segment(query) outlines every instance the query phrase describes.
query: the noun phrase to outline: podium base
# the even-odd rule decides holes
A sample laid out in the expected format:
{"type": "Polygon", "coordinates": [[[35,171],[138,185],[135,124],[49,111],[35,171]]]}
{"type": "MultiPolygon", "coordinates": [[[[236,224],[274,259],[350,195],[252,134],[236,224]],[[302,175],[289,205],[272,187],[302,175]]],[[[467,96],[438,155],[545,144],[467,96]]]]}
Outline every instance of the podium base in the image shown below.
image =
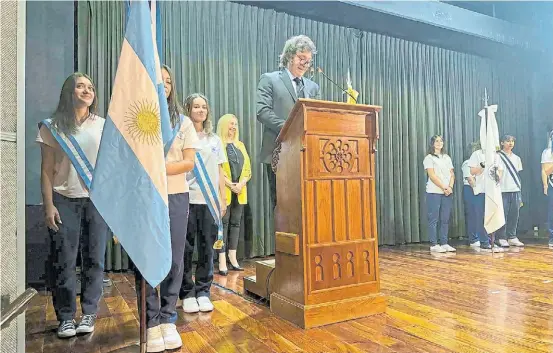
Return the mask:
{"type": "Polygon", "coordinates": [[[328,302],[320,304],[310,305],[303,305],[287,298],[277,293],[272,293],[270,303],[271,312],[280,317],[304,329],[312,328],[345,321],[382,313],[386,311],[386,296],[380,293],[367,295],[365,296],[328,302]]]}

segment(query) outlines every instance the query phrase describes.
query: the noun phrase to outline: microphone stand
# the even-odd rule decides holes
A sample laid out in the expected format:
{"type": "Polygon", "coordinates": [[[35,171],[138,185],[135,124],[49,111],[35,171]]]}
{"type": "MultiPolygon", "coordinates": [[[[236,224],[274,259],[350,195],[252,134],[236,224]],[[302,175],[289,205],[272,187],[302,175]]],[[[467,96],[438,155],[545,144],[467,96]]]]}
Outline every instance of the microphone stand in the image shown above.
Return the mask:
{"type": "Polygon", "coordinates": [[[317,69],[319,73],[321,73],[323,76],[337,87],[341,89],[341,91],[349,96],[357,103],[357,99],[346,90],[342,87],[339,85],[324,73],[322,69],[319,66],[317,69]]]}

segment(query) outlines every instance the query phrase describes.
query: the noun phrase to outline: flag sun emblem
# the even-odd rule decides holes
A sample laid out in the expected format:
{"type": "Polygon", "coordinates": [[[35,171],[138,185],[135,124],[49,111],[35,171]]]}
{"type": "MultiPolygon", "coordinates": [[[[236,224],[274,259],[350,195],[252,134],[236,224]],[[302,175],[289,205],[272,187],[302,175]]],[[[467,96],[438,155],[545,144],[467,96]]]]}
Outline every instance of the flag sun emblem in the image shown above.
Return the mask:
{"type": "Polygon", "coordinates": [[[160,128],[160,118],[158,105],[152,102],[146,101],[132,103],[125,116],[125,122],[127,129],[127,131],[132,138],[146,144],[154,144],[160,141],[161,137],[160,128]]]}

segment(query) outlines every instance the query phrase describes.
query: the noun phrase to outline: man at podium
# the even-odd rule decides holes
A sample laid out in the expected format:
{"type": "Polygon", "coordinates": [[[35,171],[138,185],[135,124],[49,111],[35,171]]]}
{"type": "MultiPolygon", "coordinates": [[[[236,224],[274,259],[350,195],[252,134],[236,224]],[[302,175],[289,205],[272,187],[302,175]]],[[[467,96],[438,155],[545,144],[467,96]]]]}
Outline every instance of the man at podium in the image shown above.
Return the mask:
{"type": "Polygon", "coordinates": [[[270,188],[271,206],[273,211],[276,205],[276,177],[271,167],[272,154],[276,146],[275,140],[288,117],[298,97],[320,99],[320,92],[318,84],[303,76],[311,68],[313,56],[316,52],[316,47],[312,40],[304,35],[298,35],[287,40],[282,51],[279,64],[281,70],[262,74],[259,81],[257,91],[257,120],[263,124],[263,134],[262,145],[259,157],[262,163],[266,165],[270,188]]]}

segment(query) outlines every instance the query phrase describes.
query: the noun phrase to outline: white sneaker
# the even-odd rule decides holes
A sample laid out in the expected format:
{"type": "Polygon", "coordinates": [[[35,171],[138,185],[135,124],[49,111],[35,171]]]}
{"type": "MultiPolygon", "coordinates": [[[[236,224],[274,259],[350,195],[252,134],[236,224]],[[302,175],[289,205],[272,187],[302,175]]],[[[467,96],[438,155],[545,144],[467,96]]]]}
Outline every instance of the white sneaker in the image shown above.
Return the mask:
{"type": "Polygon", "coordinates": [[[493,252],[504,252],[505,250],[501,247],[495,244],[493,246],[493,252]]]}
{"type": "Polygon", "coordinates": [[[480,241],[477,241],[469,244],[471,245],[469,246],[474,247],[478,247],[479,249],[480,245],[480,241]]]}
{"type": "Polygon", "coordinates": [[[549,249],[553,249],[553,243],[549,243],[548,246],[549,244],[549,249]]]}
{"type": "Polygon", "coordinates": [[[506,241],[508,240],[503,239],[499,239],[499,245],[502,247],[510,247],[510,242],[506,241]]]}
{"type": "Polygon", "coordinates": [[[199,310],[202,312],[208,312],[213,311],[214,307],[209,298],[205,296],[203,296],[198,298],[197,297],[197,301],[199,306],[199,310]]]}
{"type": "Polygon", "coordinates": [[[163,352],[165,349],[165,345],[160,326],[149,328],[147,330],[147,337],[146,352],[150,353],[159,352],[163,352]]]}
{"type": "Polygon", "coordinates": [[[516,237],[508,240],[508,244],[514,246],[522,247],[525,245],[516,237]]]}
{"type": "Polygon", "coordinates": [[[162,336],[164,341],[165,349],[170,350],[180,348],[182,345],[182,341],[180,336],[176,328],[175,324],[168,323],[166,324],[162,324],[160,325],[162,336]]]}
{"type": "Polygon", "coordinates": [[[431,246],[430,248],[430,252],[444,253],[448,251],[441,246],[437,244],[438,245],[431,246]]]}
{"type": "Polygon", "coordinates": [[[200,311],[199,304],[198,306],[198,301],[193,297],[189,298],[187,298],[183,300],[183,304],[182,305],[184,313],[196,313],[200,311]]]}
{"type": "Polygon", "coordinates": [[[444,244],[446,245],[441,245],[442,249],[444,249],[448,252],[456,252],[456,249],[448,244],[444,244]]]}

